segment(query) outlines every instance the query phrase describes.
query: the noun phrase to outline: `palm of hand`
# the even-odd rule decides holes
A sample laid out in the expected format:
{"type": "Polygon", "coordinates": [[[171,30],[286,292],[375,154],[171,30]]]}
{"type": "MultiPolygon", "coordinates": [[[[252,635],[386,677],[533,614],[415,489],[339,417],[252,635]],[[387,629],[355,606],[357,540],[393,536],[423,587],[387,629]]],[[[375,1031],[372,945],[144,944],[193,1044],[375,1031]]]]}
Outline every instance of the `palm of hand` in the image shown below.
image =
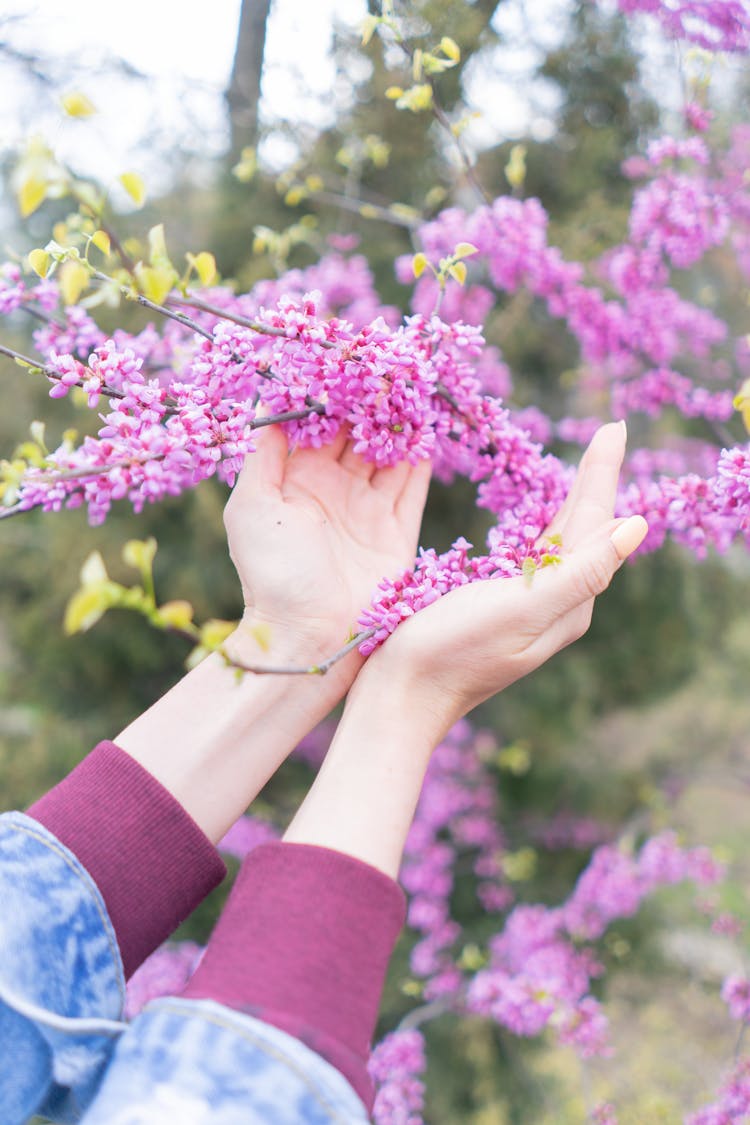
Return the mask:
{"type": "Polygon", "coordinates": [[[300,647],[300,659],[318,659],[345,645],[359,613],[367,605],[380,577],[393,575],[413,561],[430,468],[405,464],[377,471],[354,454],[343,433],[332,445],[319,450],[295,450],[289,455],[284,437],[276,427],[263,433],[256,452],[248,461],[227,507],[226,520],[232,557],[241,580],[247,613],[253,622],[268,622],[273,632],[293,633],[300,647]]]}

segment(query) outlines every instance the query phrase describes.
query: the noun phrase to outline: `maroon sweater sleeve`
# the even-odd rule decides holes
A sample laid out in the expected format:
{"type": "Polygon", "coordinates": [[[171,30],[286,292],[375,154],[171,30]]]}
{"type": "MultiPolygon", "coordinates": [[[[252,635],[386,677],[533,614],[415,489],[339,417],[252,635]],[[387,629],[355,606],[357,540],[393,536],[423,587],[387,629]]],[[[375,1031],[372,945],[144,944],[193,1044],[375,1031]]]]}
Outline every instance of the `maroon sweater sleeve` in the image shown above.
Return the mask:
{"type": "Polygon", "coordinates": [[[247,856],[202,960],[183,994],[187,998],[213,999],[279,1027],[303,1041],[342,1072],[369,1109],[372,1105],[373,1089],[366,1067],[388,963],[405,917],[405,897],[399,885],[375,868],[342,853],[319,847],[287,843],[272,843],[259,846],[247,856]]]}
{"type": "Polygon", "coordinates": [[[91,876],[102,894],[118,941],[126,978],[162,943],[223,878],[227,870],[216,849],[178,801],[148,771],[112,742],[102,742],[61,782],[28,809],[28,815],[43,825],[74,853],[91,876]]]}

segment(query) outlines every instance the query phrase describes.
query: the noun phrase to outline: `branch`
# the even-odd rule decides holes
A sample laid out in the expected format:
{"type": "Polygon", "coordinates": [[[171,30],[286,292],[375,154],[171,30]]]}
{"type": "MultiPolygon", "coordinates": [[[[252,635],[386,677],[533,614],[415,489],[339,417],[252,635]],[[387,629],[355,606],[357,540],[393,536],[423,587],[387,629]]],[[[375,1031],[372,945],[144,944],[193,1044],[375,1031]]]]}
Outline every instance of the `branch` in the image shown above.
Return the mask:
{"type": "MultiPolygon", "coordinates": [[[[253,330],[263,335],[292,339],[285,329],[265,324],[261,322],[221,308],[213,305],[192,294],[189,294],[185,297],[174,296],[170,295],[167,299],[170,306],[194,308],[228,321],[253,330]]],[[[319,341],[321,347],[332,348],[336,346],[332,341],[319,341]]]]}
{"type": "Polygon", "coordinates": [[[130,287],[117,283],[115,279],[100,271],[96,270],[91,275],[97,280],[110,284],[114,283],[119,285],[120,290],[126,298],[179,323],[185,327],[213,342],[213,335],[192,319],[181,313],[173,311],[166,306],[152,301],[141,293],[136,292],[130,287]]]}
{"type": "Polygon", "coordinates": [[[377,630],[373,627],[356,635],[347,644],[317,665],[303,666],[272,666],[252,665],[237,661],[230,657],[224,648],[219,650],[228,664],[240,671],[258,674],[293,675],[325,675],[332,667],[365,641],[374,636],[377,630]]]}
{"type": "Polygon", "coordinates": [[[456,996],[442,996],[412,1010],[399,1022],[397,1031],[414,1029],[434,1018],[438,1017],[454,1009],[456,996]]]}
{"type": "MultiPolygon", "coordinates": [[[[0,343],[0,354],[9,357],[23,366],[41,373],[52,382],[60,382],[61,376],[49,366],[0,343]]],[[[98,392],[106,397],[122,400],[126,397],[126,393],[116,389],[106,384],[102,384],[98,392]]],[[[164,403],[165,413],[170,415],[177,414],[178,410],[175,405],[164,403]]],[[[76,385],[81,387],[80,383],[76,385]]]]}

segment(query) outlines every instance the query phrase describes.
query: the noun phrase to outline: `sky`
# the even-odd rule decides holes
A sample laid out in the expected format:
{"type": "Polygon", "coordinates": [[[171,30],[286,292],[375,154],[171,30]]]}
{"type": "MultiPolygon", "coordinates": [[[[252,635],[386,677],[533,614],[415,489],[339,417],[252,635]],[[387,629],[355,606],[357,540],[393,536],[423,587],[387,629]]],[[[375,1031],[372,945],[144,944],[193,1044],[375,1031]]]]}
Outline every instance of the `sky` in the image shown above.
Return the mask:
{"type": "MultiPolygon", "coordinates": [[[[212,154],[222,151],[226,138],[222,93],[230,72],[241,0],[128,0],[127,4],[104,4],[99,0],[0,0],[0,38],[9,38],[14,45],[53,58],[58,85],[83,88],[99,109],[98,117],[82,122],[67,119],[59,112],[59,91],[30,86],[21,66],[0,66],[0,148],[16,148],[29,134],[40,133],[83,174],[116,175],[127,168],[159,177],[157,136],[174,133],[186,146],[212,154]],[[109,61],[117,56],[150,78],[144,83],[113,74],[109,61]],[[85,73],[103,67],[101,74],[85,73]]],[[[329,54],[333,18],[358,30],[366,13],[366,0],[275,0],[269,25],[264,73],[262,115],[268,124],[281,119],[317,127],[331,120],[334,72],[329,54]]],[[[517,42],[524,35],[524,4],[502,5],[500,28],[513,39],[513,46],[495,59],[483,59],[467,76],[467,90],[484,115],[473,131],[476,144],[492,143],[530,127],[538,136],[549,135],[554,101],[542,87],[535,88],[532,105],[524,76],[556,29],[571,0],[534,0],[535,44],[517,42]]],[[[265,144],[264,158],[277,167],[293,155],[288,145],[276,134],[265,144]]]]}
{"type": "MultiPolygon", "coordinates": [[[[99,0],[0,0],[0,37],[9,38],[15,47],[56,59],[55,74],[63,86],[69,74],[71,88],[83,88],[100,112],[84,123],[65,119],[58,110],[58,90],[31,89],[22,67],[5,65],[0,70],[0,145],[14,147],[32,132],[41,132],[57,148],[76,153],[82,172],[135,160],[140,141],[158,128],[166,132],[171,128],[193,146],[211,153],[225,145],[226,137],[221,96],[231,69],[241,0],[128,0],[127,4],[104,4],[99,0]],[[116,56],[149,77],[148,83],[122,79],[108,64],[116,56]],[[79,74],[100,69],[82,81],[79,74]]],[[[365,0],[276,0],[269,25],[263,102],[272,116],[312,122],[324,120],[333,73],[328,54],[334,17],[358,28],[366,12],[365,0]]],[[[149,164],[146,152],[139,157],[149,164]]]]}

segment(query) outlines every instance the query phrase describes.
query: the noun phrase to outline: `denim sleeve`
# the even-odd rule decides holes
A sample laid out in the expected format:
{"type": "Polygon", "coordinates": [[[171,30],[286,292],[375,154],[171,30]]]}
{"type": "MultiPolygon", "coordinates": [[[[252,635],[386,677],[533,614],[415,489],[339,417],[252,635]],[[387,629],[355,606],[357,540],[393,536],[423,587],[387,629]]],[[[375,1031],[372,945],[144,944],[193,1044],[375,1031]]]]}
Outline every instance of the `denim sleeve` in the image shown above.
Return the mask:
{"type": "Polygon", "coordinates": [[[83,1118],[83,1125],[219,1125],[364,1125],[369,1120],[363,1103],[340,1072],[302,1042],[275,1027],[210,1000],[163,999],[148,1005],[119,1040],[97,1095],[83,1118]]]}
{"type": "Polygon", "coordinates": [[[115,935],[99,890],[74,855],[40,824],[19,812],[0,815],[0,1100],[2,1125],[22,1125],[36,1112],[60,1122],[77,1122],[94,1095],[116,1040],[125,1027],[118,1021],[123,1009],[125,982],[115,935]]]}

